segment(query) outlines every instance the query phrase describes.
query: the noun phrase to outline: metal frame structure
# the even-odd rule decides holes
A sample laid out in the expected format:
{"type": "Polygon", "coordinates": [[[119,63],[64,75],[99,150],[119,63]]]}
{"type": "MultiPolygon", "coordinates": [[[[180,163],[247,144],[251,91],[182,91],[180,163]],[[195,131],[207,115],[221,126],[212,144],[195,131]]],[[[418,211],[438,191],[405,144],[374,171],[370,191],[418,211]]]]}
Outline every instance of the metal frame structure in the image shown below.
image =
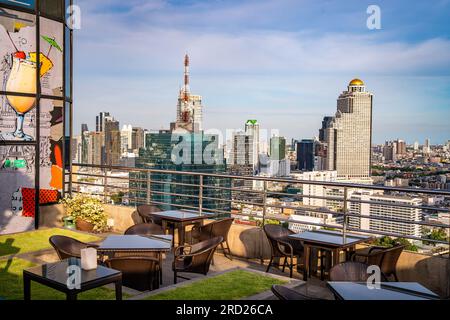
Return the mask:
{"type": "MultiPolygon", "coordinates": [[[[163,194],[178,197],[190,197],[198,200],[198,206],[189,206],[171,203],[170,205],[185,210],[194,210],[201,213],[208,212],[219,214],[232,214],[236,216],[245,216],[261,218],[264,225],[267,219],[274,219],[284,222],[289,220],[279,215],[271,215],[267,213],[267,208],[283,208],[297,210],[302,208],[291,206],[284,206],[273,204],[268,204],[266,200],[268,196],[279,196],[294,197],[298,199],[308,198],[341,201],[343,209],[341,212],[318,207],[306,210],[311,212],[330,213],[343,218],[343,225],[335,225],[302,221],[300,223],[313,226],[333,228],[341,230],[344,238],[348,232],[358,232],[377,235],[382,235],[443,244],[450,246],[450,242],[417,237],[412,235],[399,234],[388,232],[359,229],[349,226],[349,217],[362,218],[359,214],[349,213],[349,203],[365,203],[405,208],[412,208],[429,211],[450,213],[450,208],[395,203],[376,201],[349,199],[349,189],[357,189],[396,192],[407,194],[436,195],[450,197],[450,191],[440,190],[389,187],[358,184],[275,178],[252,176],[241,176],[222,174],[213,174],[194,172],[134,168],[118,166],[89,165],[74,163],[73,167],[95,170],[99,173],[82,172],[78,171],[69,173],[70,176],[95,178],[101,180],[101,184],[75,180],[71,182],[74,186],[95,186],[104,188],[102,193],[92,194],[101,197],[106,204],[114,190],[120,189],[135,195],[134,203],[139,204],[151,203],[156,205],[169,204],[151,200],[151,194],[163,194]],[[161,173],[177,175],[191,175],[200,177],[198,185],[187,184],[193,187],[197,187],[199,191],[197,195],[165,192],[151,190],[150,184],[155,183],[177,185],[187,185],[182,183],[167,181],[156,181],[149,178],[154,173],[161,173]],[[343,197],[325,197],[272,191],[268,190],[268,182],[274,182],[295,185],[312,185],[337,188],[343,190],[343,197]],[[204,199],[224,201],[240,204],[249,204],[262,208],[262,216],[238,213],[214,209],[204,209],[203,204],[204,199]],[[123,177],[113,177],[114,180],[126,180],[135,182],[139,187],[139,182],[147,182],[146,197],[137,198],[140,188],[126,188],[112,185],[108,173],[113,171],[122,172],[135,172],[146,173],[147,179],[139,179],[123,177]],[[230,187],[231,188],[203,184],[204,177],[213,177],[228,178],[232,180],[247,180],[263,182],[263,190],[258,190],[230,187]],[[214,198],[205,197],[203,193],[206,188],[213,188],[259,195],[263,198],[261,202],[214,198]]],[[[450,224],[436,224],[425,221],[414,221],[369,215],[363,217],[364,219],[395,222],[409,224],[450,229],[450,224]]],[[[78,193],[76,187],[72,187],[73,192],[78,193]]]]}
{"type": "MultiPolygon", "coordinates": [[[[41,99],[45,99],[63,101],[62,115],[63,119],[63,140],[62,144],[63,172],[67,169],[71,172],[71,166],[70,147],[72,136],[72,132],[73,86],[73,31],[67,23],[66,19],[67,7],[73,5],[73,0],[57,0],[62,2],[62,12],[59,18],[41,12],[41,0],[35,0],[35,9],[29,9],[19,6],[0,3],[0,8],[34,15],[36,27],[36,52],[40,53],[40,18],[45,18],[53,21],[60,22],[63,29],[63,64],[62,68],[63,76],[63,95],[59,96],[45,95],[41,93],[41,88],[40,71],[41,67],[40,62],[40,54],[35,54],[37,67],[36,78],[36,94],[32,94],[16,92],[9,92],[0,90],[0,95],[9,95],[29,97],[34,97],[36,100],[36,128],[34,141],[0,141],[0,146],[33,146],[35,153],[35,173],[34,177],[35,199],[35,218],[34,223],[35,229],[39,228],[40,214],[39,205],[40,201],[39,197],[40,181],[40,142],[41,138],[40,133],[40,105],[41,99]],[[66,125],[66,111],[67,105],[69,108],[69,143],[67,146],[66,125]],[[67,46],[66,39],[66,33],[69,33],[69,62],[67,58],[66,50],[67,46]],[[66,63],[70,63],[69,67],[70,75],[68,76],[66,72],[66,63]],[[67,154],[69,161],[66,169],[66,160],[67,154]],[[69,92],[65,89],[69,83],[69,92]]],[[[63,174],[63,196],[65,192],[65,174],[63,174]]]]}

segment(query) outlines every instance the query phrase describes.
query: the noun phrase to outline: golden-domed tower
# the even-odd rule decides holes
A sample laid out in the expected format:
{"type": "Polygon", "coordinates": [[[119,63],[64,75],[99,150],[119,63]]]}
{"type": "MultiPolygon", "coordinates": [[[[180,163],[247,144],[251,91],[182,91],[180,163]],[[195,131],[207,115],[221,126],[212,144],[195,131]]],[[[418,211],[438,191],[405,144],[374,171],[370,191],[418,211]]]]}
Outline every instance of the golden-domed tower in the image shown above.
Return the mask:
{"type": "Polygon", "coordinates": [[[354,179],[367,178],[371,176],[371,152],[372,130],[372,109],[373,95],[366,91],[365,83],[361,80],[356,78],[349,82],[347,90],[341,93],[337,100],[337,111],[334,117],[328,117],[322,129],[323,142],[327,143],[327,154],[325,162],[325,170],[336,170],[339,177],[354,179]]]}

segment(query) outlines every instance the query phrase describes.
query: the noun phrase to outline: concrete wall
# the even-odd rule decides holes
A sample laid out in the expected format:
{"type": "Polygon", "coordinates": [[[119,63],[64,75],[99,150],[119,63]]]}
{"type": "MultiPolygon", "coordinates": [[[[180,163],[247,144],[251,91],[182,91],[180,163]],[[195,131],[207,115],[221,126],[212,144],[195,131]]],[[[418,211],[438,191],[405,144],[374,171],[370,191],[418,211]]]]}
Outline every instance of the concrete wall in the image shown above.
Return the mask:
{"type": "MultiPolygon", "coordinates": [[[[128,228],[136,223],[142,222],[136,211],[134,207],[119,206],[111,205],[105,205],[105,211],[108,217],[114,219],[114,226],[113,231],[118,232],[122,232],[128,228]]],[[[40,227],[62,227],[63,223],[62,219],[65,215],[65,210],[61,204],[54,204],[56,205],[40,206],[40,227]]]]}
{"type": "MultiPolygon", "coordinates": [[[[443,296],[450,296],[450,259],[437,256],[432,256],[411,252],[403,252],[399,260],[397,267],[398,276],[400,281],[409,281],[418,282],[433,291],[443,296]]],[[[233,255],[243,258],[252,259],[270,259],[270,245],[261,228],[247,225],[233,224],[229,232],[228,241],[233,255]]],[[[121,233],[129,227],[142,221],[133,207],[106,205],[105,210],[108,216],[114,220],[114,226],[113,231],[121,233]]],[[[41,226],[49,227],[62,226],[63,209],[61,205],[41,206],[41,226]]],[[[186,234],[189,240],[189,227],[186,234]]]]}
{"type": "Polygon", "coordinates": [[[57,204],[53,205],[41,205],[40,208],[40,219],[39,223],[40,227],[49,227],[47,228],[56,227],[62,227],[63,223],[62,219],[65,215],[64,209],[62,205],[60,204],[57,204]]]}
{"type": "Polygon", "coordinates": [[[450,296],[450,259],[439,256],[432,256],[404,251],[401,255],[397,265],[397,272],[399,281],[412,281],[420,283],[429,289],[439,294],[444,297],[450,296]]]}

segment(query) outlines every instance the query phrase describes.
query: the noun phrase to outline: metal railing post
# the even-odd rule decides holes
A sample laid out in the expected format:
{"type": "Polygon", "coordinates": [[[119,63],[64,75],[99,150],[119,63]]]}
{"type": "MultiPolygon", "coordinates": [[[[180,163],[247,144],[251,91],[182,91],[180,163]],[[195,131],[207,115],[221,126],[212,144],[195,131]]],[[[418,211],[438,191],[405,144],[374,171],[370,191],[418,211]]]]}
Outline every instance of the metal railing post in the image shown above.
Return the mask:
{"type": "Polygon", "coordinates": [[[203,175],[200,175],[199,178],[199,199],[199,213],[201,216],[203,209],[203,175]]]}
{"type": "Polygon", "coordinates": [[[267,181],[264,181],[263,187],[264,185],[263,194],[263,220],[262,224],[264,227],[265,223],[266,216],[267,204],[267,181]]]}
{"type": "Polygon", "coordinates": [[[347,222],[348,216],[347,217],[348,211],[348,198],[347,200],[348,194],[348,188],[346,187],[344,187],[344,195],[343,214],[343,230],[342,228],[343,234],[343,241],[344,245],[346,242],[346,238],[347,228],[348,220],[347,222]]]}
{"type": "Polygon", "coordinates": [[[106,205],[107,201],[107,172],[108,172],[106,167],[104,170],[103,186],[104,190],[103,189],[104,197],[104,202],[106,205]]]}
{"type": "Polygon", "coordinates": [[[151,173],[149,172],[147,172],[147,204],[150,204],[151,202],[151,173]]]}

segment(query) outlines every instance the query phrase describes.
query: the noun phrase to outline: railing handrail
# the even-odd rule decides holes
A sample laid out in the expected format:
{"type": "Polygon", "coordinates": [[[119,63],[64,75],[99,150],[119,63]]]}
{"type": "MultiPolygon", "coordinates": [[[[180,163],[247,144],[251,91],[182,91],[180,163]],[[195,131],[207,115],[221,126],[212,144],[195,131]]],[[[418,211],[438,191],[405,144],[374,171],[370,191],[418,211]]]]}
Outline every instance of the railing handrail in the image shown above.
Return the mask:
{"type": "Polygon", "coordinates": [[[134,168],[123,166],[117,166],[97,165],[73,163],[73,166],[94,168],[103,169],[119,170],[131,172],[134,171],[139,172],[149,172],[169,174],[176,174],[198,176],[207,176],[219,178],[231,178],[245,180],[250,180],[285,183],[296,184],[303,184],[336,187],[355,189],[366,189],[384,191],[391,191],[411,193],[418,193],[450,196],[450,191],[435,189],[429,189],[397,187],[378,186],[363,184],[359,184],[339,182],[300,180],[289,178],[279,178],[256,176],[247,176],[224,174],[201,172],[180,171],[174,170],[140,168],[134,168]]]}
{"type": "Polygon", "coordinates": [[[414,234],[408,235],[382,231],[357,229],[351,226],[348,219],[354,218],[394,222],[422,226],[436,227],[450,229],[450,224],[439,224],[424,220],[416,221],[370,215],[364,215],[351,213],[350,203],[366,203],[383,206],[399,207],[422,210],[431,210],[439,212],[450,212],[448,208],[379,201],[374,201],[352,198],[347,191],[354,189],[362,189],[432,195],[450,196],[450,191],[438,190],[378,186],[338,182],[316,181],[254,176],[244,176],[203,172],[194,172],[158,169],[135,168],[120,166],[113,166],[82,164],[73,163],[74,167],[99,169],[101,174],[94,174],[82,172],[71,172],[70,175],[90,176],[103,180],[104,185],[95,183],[76,181],[71,180],[71,184],[104,187],[100,195],[105,200],[114,193],[109,194],[107,190],[123,189],[129,192],[136,192],[134,199],[136,204],[148,202],[201,211],[252,217],[262,219],[264,225],[266,219],[272,219],[314,226],[323,226],[336,228],[341,230],[344,237],[348,231],[357,231],[371,234],[386,235],[450,245],[448,241],[436,240],[418,237],[414,234]],[[343,197],[329,196],[319,196],[272,191],[267,189],[267,182],[274,182],[288,184],[298,184],[315,185],[343,189],[343,197]],[[272,214],[266,208],[273,208],[299,210],[343,216],[343,225],[327,224],[324,218],[324,224],[315,222],[290,219],[272,214]],[[342,212],[316,206],[293,206],[267,203],[266,199],[271,194],[280,196],[329,200],[340,202],[345,205],[342,212]],[[157,191],[147,187],[142,188],[139,183],[137,188],[107,185],[107,181],[113,181],[117,178],[119,180],[125,180],[136,182],[163,184],[165,183],[198,188],[197,193],[192,194],[161,191],[157,191]],[[222,201],[236,204],[251,205],[262,208],[262,215],[231,212],[218,209],[204,207],[203,201],[222,201]],[[242,189],[241,187],[226,187],[203,183],[205,177],[258,181],[263,182],[261,190],[242,189]],[[214,188],[236,192],[244,191],[260,195],[263,202],[245,201],[245,198],[239,199],[229,199],[212,197],[204,194],[204,189],[214,188]],[[180,175],[189,175],[199,177],[199,183],[183,183],[171,181],[160,181],[151,179],[149,173],[154,173],[180,175]],[[152,199],[152,194],[191,198],[198,202],[198,206],[185,204],[158,202],[152,199]],[[115,177],[107,174],[107,170],[111,171],[115,170],[125,172],[146,173],[146,179],[121,177],[115,177]],[[136,194],[144,190],[146,194],[146,200],[136,194]]]}

